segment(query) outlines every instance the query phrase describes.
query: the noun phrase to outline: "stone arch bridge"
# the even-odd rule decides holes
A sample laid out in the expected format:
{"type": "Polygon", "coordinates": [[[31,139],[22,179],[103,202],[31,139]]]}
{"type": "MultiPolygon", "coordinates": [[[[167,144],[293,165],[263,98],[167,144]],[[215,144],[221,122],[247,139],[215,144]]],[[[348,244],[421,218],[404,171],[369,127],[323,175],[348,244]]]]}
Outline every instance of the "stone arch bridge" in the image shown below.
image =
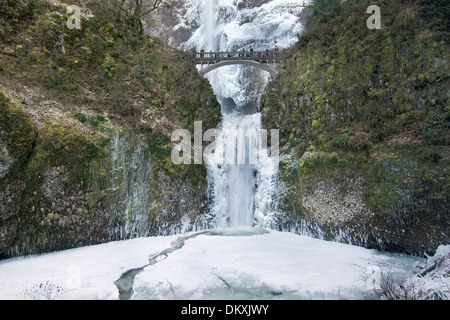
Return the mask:
{"type": "Polygon", "coordinates": [[[276,50],[271,51],[257,52],[259,51],[249,52],[242,51],[238,52],[193,52],[194,61],[196,65],[201,65],[202,67],[198,72],[203,76],[209,72],[218,68],[229,65],[242,65],[253,66],[273,74],[277,71],[276,67],[283,59],[281,53],[276,50]]]}

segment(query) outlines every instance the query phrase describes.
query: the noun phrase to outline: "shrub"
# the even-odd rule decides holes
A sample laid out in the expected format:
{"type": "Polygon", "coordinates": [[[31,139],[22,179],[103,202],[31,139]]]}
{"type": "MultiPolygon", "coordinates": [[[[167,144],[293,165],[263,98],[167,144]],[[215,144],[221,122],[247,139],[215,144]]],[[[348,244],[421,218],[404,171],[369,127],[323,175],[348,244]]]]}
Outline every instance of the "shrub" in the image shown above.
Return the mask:
{"type": "Polygon", "coordinates": [[[60,286],[54,284],[49,281],[44,282],[46,283],[41,283],[34,285],[31,289],[27,289],[24,293],[25,297],[29,298],[33,300],[54,300],[59,297],[62,293],[64,289],[60,286]]]}
{"type": "Polygon", "coordinates": [[[74,117],[80,121],[80,122],[85,123],[87,119],[86,115],[83,113],[76,113],[75,112],[74,117]]]}

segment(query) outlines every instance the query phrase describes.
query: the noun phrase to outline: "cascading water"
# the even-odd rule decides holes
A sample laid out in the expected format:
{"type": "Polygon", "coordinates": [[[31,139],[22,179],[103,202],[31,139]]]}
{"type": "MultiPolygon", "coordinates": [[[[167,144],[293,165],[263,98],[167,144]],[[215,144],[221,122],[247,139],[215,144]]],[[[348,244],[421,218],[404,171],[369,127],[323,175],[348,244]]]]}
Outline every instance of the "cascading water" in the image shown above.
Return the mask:
{"type": "Polygon", "coordinates": [[[215,37],[215,31],[217,8],[217,0],[203,0],[203,6],[206,10],[202,10],[201,19],[204,23],[203,26],[202,31],[205,35],[204,40],[205,38],[205,46],[203,47],[207,52],[216,50],[215,37]]]}
{"type": "Polygon", "coordinates": [[[111,195],[106,201],[106,205],[111,218],[111,225],[109,231],[111,239],[120,240],[144,236],[148,235],[148,221],[149,209],[151,206],[151,201],[149,196],[151,167],[148,152],[138,144],[134,142],[127,135],[116,132],[111,138],[111,142],[109,148],[110,158],[110,162],[106,169],[111,175],[109,184],[107,186],[111,195]]]}
{"type": "MultiPolygon", "coordinates": [[[[266,150],[258,149],[260,160],[255,163],[237,163],[236,158],[231,162],[221,163],[223,154],[237,154],[248,146],[249,141],[231,137],[235,132],[253,130],[259,132],[262,128],[259,104],[260,96],[269,79],[269,74],[252,67],[234,66],[226,66],[210,72],[207,76],[222,107],[223,118],[216,141],[215,162],[208,167],[210,200],[212,199],[211,209],[217,227],[245,227],[257,225],[263,227],[271,226],[276,206],[276,181],[277,165],[275,159],[269,160],[266,150]]],[[[297,34],[302,30],[299,20],[300,8],[296,7],[294,2],[283,0],[273,0],[263,4],[257,2],[246,8],[239,8],[242,1],[228,0],[186,0],[187,10],[180,25],[197,25],[197,29],[189,40],[181,46],[186,50],[192,49],[210,51],[234,51],[253,48],[256,52],[277,47],[281,50],[295,43],[297,34]]]]}
{"type": "Polygon", "coordinates": [[[238,162],[238,158],[245,149],[245,140],[241,137],[235,135],[236,132],[245,132],[255,128],[254,116],[243,116],[236,112],[233,113],[225,113],[224,115],[220,133],[216,141],[217,152],[216,156],[220,157],[224,155],[225,161],[218,160],[209,167],[209,174],[210,184],[213,188],[214,196],[214,213],[219,224],[234,227],[253,226],[253,221],[255,184],[255,178],[256,166],[249,163],[248,155],[244,154],[245,161],[238,162]],[[224,165],[219,165],[216,163],[224,163],[224,165]]]}

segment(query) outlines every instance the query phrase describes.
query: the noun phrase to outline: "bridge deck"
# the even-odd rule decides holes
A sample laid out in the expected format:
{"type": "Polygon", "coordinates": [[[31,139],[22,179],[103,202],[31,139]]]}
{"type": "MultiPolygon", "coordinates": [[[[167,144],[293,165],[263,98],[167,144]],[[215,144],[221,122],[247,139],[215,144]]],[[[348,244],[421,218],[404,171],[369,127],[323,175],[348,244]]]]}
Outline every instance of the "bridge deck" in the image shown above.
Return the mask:
{"type": "Polygon", "coordinates": [[[255,51],[253,52],[194,52],[193,57],[196,64],[213,64],[224,61],[243,60],[254,61],[262,63],[280,63],[283,58],[280,52],[276,51],[267,51],[263,52],[255,51]]]}

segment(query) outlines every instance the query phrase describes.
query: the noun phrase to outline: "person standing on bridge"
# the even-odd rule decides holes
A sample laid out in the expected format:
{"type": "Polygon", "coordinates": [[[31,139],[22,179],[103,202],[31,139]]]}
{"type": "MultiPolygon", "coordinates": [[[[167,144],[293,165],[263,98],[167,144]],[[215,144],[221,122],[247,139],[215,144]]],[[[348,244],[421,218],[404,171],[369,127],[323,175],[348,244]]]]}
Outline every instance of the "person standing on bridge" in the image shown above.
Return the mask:
{"type": "Polygon", "coordinates": [[[204,49],[201,49],[200,52],[200,57],[203,58],[204,58],[204,49]]]}

